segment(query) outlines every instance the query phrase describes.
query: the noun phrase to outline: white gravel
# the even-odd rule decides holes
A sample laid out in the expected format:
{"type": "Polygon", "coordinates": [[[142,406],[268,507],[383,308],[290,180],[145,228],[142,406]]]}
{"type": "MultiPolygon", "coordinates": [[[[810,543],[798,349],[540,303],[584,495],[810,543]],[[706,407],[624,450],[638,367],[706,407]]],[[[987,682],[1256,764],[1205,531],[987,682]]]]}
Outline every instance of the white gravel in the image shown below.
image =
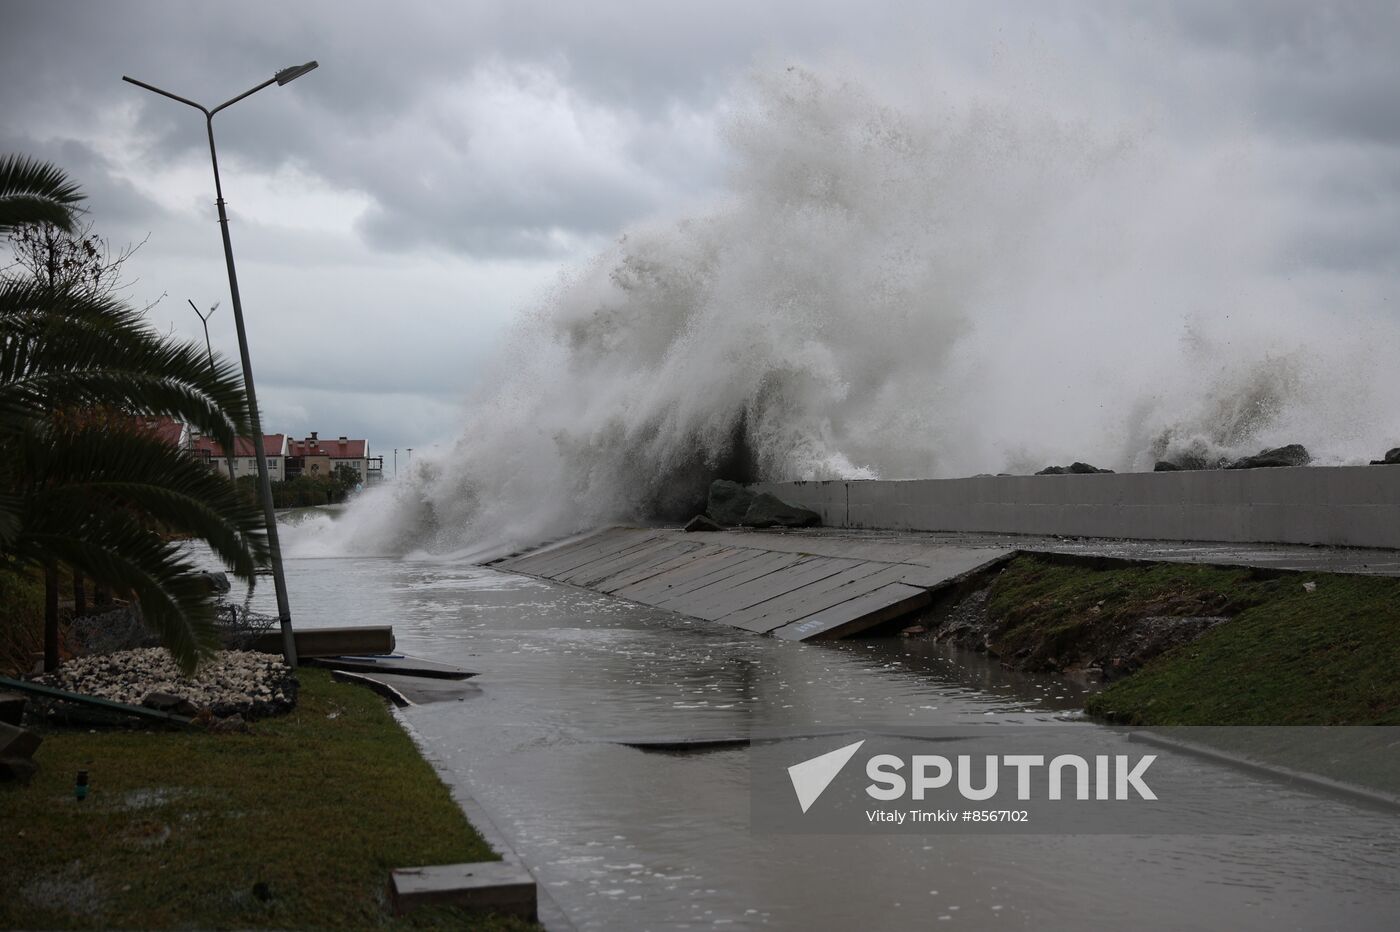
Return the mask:
{"type": "Polygon", "coordinates": [[[163,648],[141,648],[75,658],[62,664],[55,672],[40,679],[49,686],[140,706],[150,693],[167,693],[187,700],[198,709],[208,709],[215,715],[243,714],[257,716],[286,711],[295,704],[296,682],[280,655],[241,651],[221,651],[202,665],[193,677],[184,678],[163,648]]]}

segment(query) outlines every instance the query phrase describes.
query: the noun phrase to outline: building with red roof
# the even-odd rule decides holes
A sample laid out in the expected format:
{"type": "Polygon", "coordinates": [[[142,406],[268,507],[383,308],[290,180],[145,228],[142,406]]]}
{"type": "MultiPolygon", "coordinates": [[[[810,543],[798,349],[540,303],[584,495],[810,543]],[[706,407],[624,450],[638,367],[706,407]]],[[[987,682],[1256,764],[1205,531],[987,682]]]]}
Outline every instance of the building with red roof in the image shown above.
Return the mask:
{"type": "MultiPolygon", "coordinates": [[[[287,437],[283,434],[265,434],[263,438],[264,450],[269,476],[272,481],[281,481],[286,478],[287,450],[287,437]]],[[[217,472],[225,476],[229,475],[229,457],[222,445],[210,437],[202,436],[191,440],[190,451],[217,472]]],[[[257,475],[255,452],[252,438],[238,436],[235,440],[232,459],[234,479],[246,475],[257,475]]]]}
{"type": "Polygon", "coordinates": [[[287,470],[288,478],[304,475],[316,477],[333,475],[338,466],[344,465],[353,469],[363,484],[373,478],[367,440],[344,437],[327,440],[320,439],[317,432],[313,432],[302,440],[290,440],[287,447],[287,470]]]}

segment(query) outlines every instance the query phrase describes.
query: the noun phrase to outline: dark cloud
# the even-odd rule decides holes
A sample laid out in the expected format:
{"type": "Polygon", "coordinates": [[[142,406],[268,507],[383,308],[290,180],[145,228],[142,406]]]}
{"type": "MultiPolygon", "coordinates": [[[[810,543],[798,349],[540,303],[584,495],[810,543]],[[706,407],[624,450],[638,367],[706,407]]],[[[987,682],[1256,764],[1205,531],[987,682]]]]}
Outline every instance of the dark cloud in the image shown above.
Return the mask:
{"type": "MultiPolygon", "coordinates": [[[[207,145],[201,115],[120,81],[124,73],[213,105],[287,66],[315,57],[322,68],[284,88],[272,87],[220,114],[215,124],[248,292],[270,279],[279,283],[258,296],[276,384],[301,392],[319,376],[299,373],[279,350],[312,334],[366,366],[377,348],[363,328],[336,328],[337,315],[376,323],[400,313],[381,351],[391,357],[437,340],[443,313],[424,331],[402,307],[473,303],[482,282],[452,290],[466,269],[516,261],[543,283],[559,261],[651,214],[671,214],[722,189],[726,166],[722,125],[748,70],[814,61],[870,79],[899,104],[981,93],[1032,102],[1054,115],[1100,123],[1108,131],[1143,122],[1182,157],[1232,138],[1246,139],[1282,209],[1309,220],[1280,263],[1394,276],[1396,204],[1400,202],[1400,8],[1393,3],[1280,0],[1267,5],[1196,0],[1159,4],[1052,2],[1019,5],[832,2],[522,2],[348,4],[340,0],[227,3],[45,1],[8,3],[0,38],[0,148],[28,152],[64,165],[87,189],[93,214],[115,239],[156,232],[142,262],[151,286],[217,297],[224,290],[207,180],[207,145]],[[312,213],[319,202],[290,198],[281,212],[255,207],[300,182],[358,212],[329,233],[312,213]],[[424,268],[421,289],[404,288],[401,308],[367,283],[397,264],[424,268]],[[335,313],[323,309],[336,278],[335,313]]],[[[443,391],[454,390],[451,354],[434,345],[423,368],[443,391]]],[[[495,334],[525,288],[517,270],[510,285],[492,293],[495,334]]],[[[394,368],[393,388],[403,389],[412,370],[394,368]]]]}

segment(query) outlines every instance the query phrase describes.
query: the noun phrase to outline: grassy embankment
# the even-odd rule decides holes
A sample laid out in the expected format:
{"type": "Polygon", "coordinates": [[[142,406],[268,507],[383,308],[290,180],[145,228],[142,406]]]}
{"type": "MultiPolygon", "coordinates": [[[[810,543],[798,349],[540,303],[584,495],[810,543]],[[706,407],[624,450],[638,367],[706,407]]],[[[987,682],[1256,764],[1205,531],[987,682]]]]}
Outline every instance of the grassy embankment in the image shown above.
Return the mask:
{"type": "Polygon", "coordinates": [[[523,922],[438,909],[394,918],[385,903],[388,872],[399,867],[496,859],[378,697],[361,687],[335,683],[322,671],[302,668],[299,706],[288,716],[258,721],[250,734],[160,731],[49,732],[35,756],[42,768],[30,786],[0,785],[0,878],[0,928],[536,928],[523,922]],[[73,782],[79,768],[90,772],[90,797],[76,802],[73,782]]]}
{"type": "Polygon", "coordinates": [[[1001,655],[1056,652],[1107,627],[1155,615],[1226,615],[1231,617],[1194,641],[1172,648],[1087,700],[1087,711],[1098,716],[1134,725],[1277,725],[1400,724],[1400,579],[1316,573],[1276,575],[1182,564],[1095,568],[1027,556],[1014,560],[993,584],[988,607],[998,627],[994,644],[1001,655]]]}

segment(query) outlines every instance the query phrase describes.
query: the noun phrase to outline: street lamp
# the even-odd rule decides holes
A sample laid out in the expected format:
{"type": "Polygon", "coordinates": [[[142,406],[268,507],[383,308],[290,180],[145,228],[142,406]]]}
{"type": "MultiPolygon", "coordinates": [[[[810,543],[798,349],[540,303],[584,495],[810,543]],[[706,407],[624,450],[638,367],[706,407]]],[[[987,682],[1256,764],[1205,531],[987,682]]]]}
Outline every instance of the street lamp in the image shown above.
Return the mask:
{"type": "Polygon", "coordinates": [[[124,81],[197,109],[205,115],[216,194],[216,202],[221,230],[244,379],[251,417],[252,439],[267,532],[285,660],[292,667],[297,665],[296,649],[268,472],[240,297],[229,231],[228,219],[219,176],[212,122],[215,115],[235,103],[273,84],[284,85],[318,67],[316,60],[280,70],[271,78],[211,109],[190,100],[128,76],[123,76],[124,81]]]}
{"type": "MultiPolygon", "coordinates": [[[[219,301],[212,305],[207,314],[200,311],[191,299],[186,299],[202,322],[206,339],[206,347],[212,376],[216,370],[208,328],[208,321],[219,305],[219,301]]],[[[230,482],[235,482],[235,448],[230,448],[226,453],[226,459],[230,482]]]]}

